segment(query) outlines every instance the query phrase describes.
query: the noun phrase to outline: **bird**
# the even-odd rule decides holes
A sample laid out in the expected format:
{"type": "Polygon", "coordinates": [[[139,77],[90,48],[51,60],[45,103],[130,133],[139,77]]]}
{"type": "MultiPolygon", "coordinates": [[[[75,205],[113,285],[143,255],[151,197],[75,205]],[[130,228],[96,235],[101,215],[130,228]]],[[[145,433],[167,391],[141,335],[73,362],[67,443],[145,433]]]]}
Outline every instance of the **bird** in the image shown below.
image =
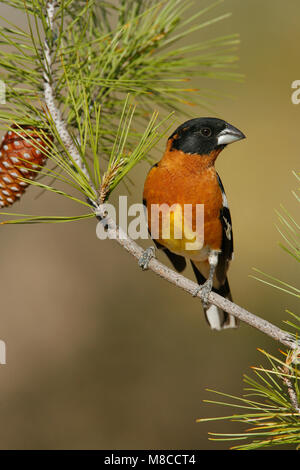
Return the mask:
{"type": "MultiPolygon", "coordinates": [[[[224,120],[212,117],[201,117],[188,120],[179,126],[168,139],[165,151],[161,160],[153,165],[148,173],[144,184],[143,199],[149,232],[157,248],[163,250],[177,271],[182,272],[190,261],[199,286],[194,295],[202,290],[202,302],[206,320],[212,329],[220,330],[238,327],[237,319],[209,302],[208,298],[211,290],[232,301],[227,274],[230,263],[233,258],[233,237],[231,215],[222,181],[215,168],[215,161],[222,150],[230,144],[246,138],[245,134],[224,120]],[[197,216],[196,207],[203,207],[203,224],[196,228],[197,216]],[[153,207],[158,211],[158,218],[154,224],[153,207]],[[185,207],[190,207],[190,218],[185,216],[185,207]],[[164,216],[167,212],[169,219],[167,225],[164,216]],[[168,237],[162,232],[169,227],[168,237]],[[187,247],[187,242],[192,240],[192,247],[187,247]],[[180,235],[176,236],[178,228],[180,235]]],[[[147,268],[150,259],[154,254],[154,247],[149,247],[138,262],[142,268],[147,268]]]]}

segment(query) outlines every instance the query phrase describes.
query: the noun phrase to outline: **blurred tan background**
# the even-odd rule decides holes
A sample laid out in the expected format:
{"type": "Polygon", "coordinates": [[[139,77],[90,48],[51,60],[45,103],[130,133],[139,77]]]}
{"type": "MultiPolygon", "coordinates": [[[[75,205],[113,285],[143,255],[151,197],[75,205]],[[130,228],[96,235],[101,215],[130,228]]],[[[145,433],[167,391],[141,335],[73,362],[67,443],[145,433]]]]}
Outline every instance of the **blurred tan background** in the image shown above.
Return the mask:
{"type": "MultiPolygon", "coordinates": [[[[95,448],[128,449],[222,449],[229,445],[207,441],[207,431],[237,432],[241,429],[237,423],[195,424],[195,418],[228,414],[229,409],[204,404],[202,400],[218,398],[204,390],[208,387],[233,394],[242,393],[242,373],[251,373],[249,366],[265,362],[255,348],[262,347],[276,354],[279,346],[259,332],[243,324],[238,331],[212,332],[205,322],[199,302],[157,278],[150,272],[141,272],[135,260],[112,241],[101,241],[96,238],[94,221],[58,225],[1,226],[1,297],[0,338],[7,343],[7,365],[0,366],[0,448],[5,449],[95,448]]],[[[234,301],[280,326],[287,317],[286,308],[297,312],[297,301],[248,277],[254,266],[294,284],[298,281],[298,266],[278,246],[280,236],[275,227],[276,217],[274,210],[281,202],[296,215],[297,207],[290,192],[297,184],[290,171],[299,168],[299,139],[300,107],[291,103],[291,82],[300,78],[298,46],[300,7],[298,0],[291,0],[283,6],[280,0],[226,0],[218,9],[219,13],[232,12],[231,18],[193,36],[193,41],[239,31],[241,38],[239,70],[247,76],[244,83],[193,81],[200,87],[204,85],[234,95],[234,99],[225,98],[215,103],[216,114],[244,131],[248,139],[225,149],[216,164],[225,187],[232,212],[236,258],[229,271],[234,301]]],[[[32,188],[11,211],[38,214],[62,214],[79,213],[81,208],[49,193],[35,200],[37,192],[32,188]]],[[[129,201],[140,202],[147,165],[141,165],[136,172],[136,188],[129,201]]],[[[191,108],[191,117],[206,115],[207,111],[191,108]]],[[[12,10],[1,8],[0,15],[10,15],[12,10]]]]}

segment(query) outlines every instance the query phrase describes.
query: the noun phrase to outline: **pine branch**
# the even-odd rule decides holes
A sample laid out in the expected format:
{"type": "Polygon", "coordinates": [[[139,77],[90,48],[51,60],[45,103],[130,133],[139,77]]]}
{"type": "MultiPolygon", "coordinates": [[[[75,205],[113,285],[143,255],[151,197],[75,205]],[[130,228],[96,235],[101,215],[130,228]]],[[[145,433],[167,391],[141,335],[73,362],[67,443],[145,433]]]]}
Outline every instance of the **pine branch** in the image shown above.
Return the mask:
{"type": "MultiPolygon", "coordinates": [[[[55,48],[51,56],[55,97],[74,143],[79,150],[83,124],[86,119],[85,106],[89,107],[91,124],[96,125],[96,108],[101,105],[101,152],[105,156],[117,130],[117,117],[121,112],[120,104],[128,93],[139,97],[139,107],[136,112],[142,125],[156,106],[172,111],[180,109],[187,114],[181,105],[199,104],[208,107],[212,96],[208,90],[192,88],[187,85],[192,76],[240,80],[242,75],[228,69],[234,68],[236,45],[240,42],[237,33],[208,40],[195,41],[190,45],[181,46],[180,42],[193,32],[209,27],[227,18],[228,14],[202,20],[202,16],[209,14],[222,0],[211,3],[207,8],[203,7],[193,15],[185,15],[192,4],[192,0],[131,0],[129,8],[127,3],[119,0],[113,4],[91,0],[63,0],[57,3],[55,11],[55,34],[51,33],[47,20],[47,0],[14,0],[12,6],[26,12],[28,20],[28,32],[2,18],[7,25],[0,27],[0,34],[4,48],[0,53],[0,65],[4,73],[3,78],[7,85],[7,108],[0,111],[0,119],[5,122],[9,121],[38,126],[43,110],[37,111],[33,105],[35,100],[39,105],[44,93],[42,83],[44,74],[48,72],[44,48],[44,36],[51,50],[55,48]]],[[[139,133],[130,133],[128,140],[131,148],[135,148],[139,133]]],[[[86,155],[80,152],[84,160],[86,155]]]]}
{"type": "MultiPolygon", "coordinates": [[[[95,195],[97,194],[90,179],[88,170],[69,133],[65,122],[62,118],[61,113],[55,102],[54,83],[52,69],[54,51],[50,49],[47,38],[44,41],[45,71],[43,75],[44,79],[44,94],[45,100],[48,110],[55,125],[58,133],[67,150],[72,156],[74,161],[86,177],[91,187],[94,189],[95,195]]],[[[58,2],[55,0],[48,0],[46,7],[46,11],[47,15],[46,20],[49,31],[53,36],[54,30],[54,20],[55,10],[58,6],[58,2]]]]}
{"type": "MultiPolygon", "coordinates": [[[[300,343],[290,334],[284,331],[265,320],[252,313],[223,297],[211,291],[208,299],[210,303],[233,315],[240,320],[257,329],[277,341],[283,344],[289,348],[295,351],[295,361],[300,353],[300,343]]],[[[95,209],[95,213],[99,221],[104,223],[109,238],[113,239],[134,257],[139,260],[145,251],[121,229],[112,219],[107,216],[105,206],[96,205],[95,209]]],[[[155,258],[153,258],[149,261],[148,268],[162,278],[181,289],[194,296],[198,284],[169,268],[155,258]]],[[[196,296],[202,300],[201,290],[196,296]]]]}

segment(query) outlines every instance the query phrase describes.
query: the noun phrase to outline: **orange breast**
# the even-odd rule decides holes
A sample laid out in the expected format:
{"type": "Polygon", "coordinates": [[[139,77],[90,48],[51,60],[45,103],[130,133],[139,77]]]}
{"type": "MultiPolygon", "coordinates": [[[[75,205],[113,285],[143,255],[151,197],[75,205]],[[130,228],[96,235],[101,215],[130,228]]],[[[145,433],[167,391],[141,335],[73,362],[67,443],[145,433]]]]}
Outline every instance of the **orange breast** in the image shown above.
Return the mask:
{"type": "MultiPolygon", "coordinates": [[[[214,166],[214,162],[217,156],[216,153],[207,156],[193,155],[187,154],[176,150],[171,152],[167,149],[166,153],[158,165],[152,168],[149,173],[145,182],[144,191],[144,198],[146,202],[148,211],[148,222],[149,228],[152,234],[151,219],[151,212],[150,208],[153,203],[158,205],[165,204],[169,206],[176,204],[183,208],[185,204],[191,204],[193,208],[192,227],[194,232],[196,229],[196,213],[195,208],[196,204],[204,204],[204,245],[217,250],[221,248],[222,234],[222,227],[219,217],[222,204],[222,194],[218,183],[217,176],[214,166]]],[[[167,241],[163,239],[160,230],[158,239],[159,243],[167,247],[172,251],[182,253],[180,243],[173,240],[167,241]]],[[[193,257],[191,253],[187,253],[187,256],[193,257]]]]}

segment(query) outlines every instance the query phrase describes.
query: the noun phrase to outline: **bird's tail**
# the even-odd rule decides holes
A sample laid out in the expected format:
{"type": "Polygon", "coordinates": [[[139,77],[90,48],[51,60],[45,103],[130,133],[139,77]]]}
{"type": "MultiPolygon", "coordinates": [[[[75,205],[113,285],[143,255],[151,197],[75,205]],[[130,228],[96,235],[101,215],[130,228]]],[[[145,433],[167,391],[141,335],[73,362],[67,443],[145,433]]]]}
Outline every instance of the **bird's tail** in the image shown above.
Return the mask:
{"type": "MultiPolygon", "coordinates": [[[[204,308],[204,311],[206,319],[211,328],[219,331],[224,329],[231,328],[236,328],[238,325],[238,321],[233,315],[229,314],[213,304],[209,304],[207,308],[204,308]]],[[[207,276],[206,269],[208,268],[200,263],[195,264],[192,260],[191,264],[198,282],[201,286],[206,280],[207,276]]],[[[224,284],[220,286],[217,282],[214,281],[214,285],[212,290],[218,294],[230,300],[232,300],[229,283],[227,277],[226,278],[224,284]]]]}
{"type": "MultiPolygon", "coordinates": [[[[204,309],[205,316],[208,323],[212,329],[219,330],[230,328],[235,328],[238,326],[238,322],[237,318],[230,314],[229,314],[213,304],[209,304],[208,308],[204,309]]],[[[224,285],[218,289],[214,288],[213,287],[213,291],[226,298],[232,300],[229,284],[227,278],[224,285]]]]}

